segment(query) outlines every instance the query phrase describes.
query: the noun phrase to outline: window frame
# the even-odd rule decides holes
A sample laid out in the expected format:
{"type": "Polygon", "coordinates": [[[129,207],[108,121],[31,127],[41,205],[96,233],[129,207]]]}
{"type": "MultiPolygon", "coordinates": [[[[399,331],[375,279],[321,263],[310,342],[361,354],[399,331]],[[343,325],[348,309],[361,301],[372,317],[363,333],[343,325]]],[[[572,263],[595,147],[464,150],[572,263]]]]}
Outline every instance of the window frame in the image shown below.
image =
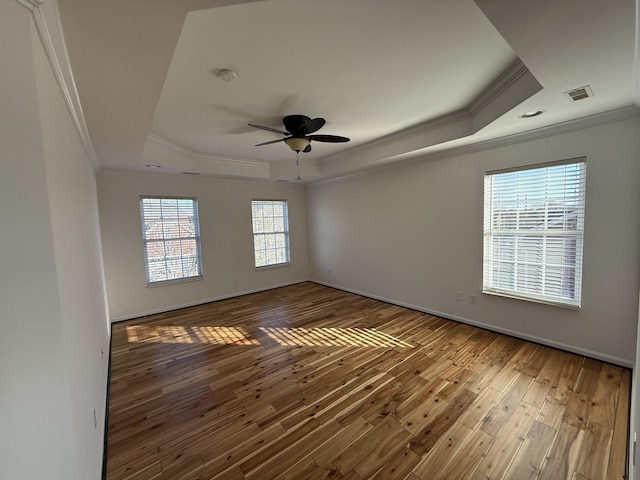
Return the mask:
{"type": "MultiPolygon", "coordinates": [[[[584,240],[584,228],[586,204],[586,157],[578,157],[563,160],[489,171],[484,172],[483,241],[483,276],[482,293],[576,309],[581,308],[584,240]],[[527,213],[522,206],[523,200],[516,196],[516,229],[501,229],[495,227],[495,198],[493,194],[494,182],[497,175],[516,173],[548,169],[545,173],[543,228],[538,226],[528,229],[519,228],[522,212],[527,213]],[[553,201],[559,201],[548,191],[555,186],[550,184],[549,168],[562,166],[579,166],[579,171],[571,176],[576,182],[571,184],[564,183],[562,190],[564,202],[563,207],[562,228],[557,229],[549,228],[550,214],[549,207],[553,201]],[[514,288],[507,288],[499,280],[495,280],[496,271],[495,266],[499,263],[513,266],[513,280],[514,288]],[[521,240],[525,246],[533,245],[532,240],[540,239],[541,246],[532,247],[533,253],[543,258],[530,264],[526,260],[519,259],[518,245],[521,240]],[[504,240],[513,239],[513,250],[508,252],[511,260],[496,259],[497,239],[504,240]],[[546,282],[553,283],[554,278],[546,273],[549,266],[561,274],[559,292],[553,294],[545,293],[546,282]],[[525,272],[520,278],[534,282],[534,287],[518,287],[519,269],[525,272]],[[567,219],[570,207],[575,215],[575,228],[568,228],[571,218],[567,219]],[[560,256],[559,266],[547,260],[549,255],[560,256]],[[548,244],[550,238],[561,238],[560,247],[548,244]],[[540,269],[541,273],[526,273],[527,266],[540,269]],[[564,293],[565,277],[569,283],[569,296],[564,293]],[[536,288],[542,288],[542,293],[532,291],[536,288]],[[574,201],[578,203],[572,207],[569,203],[574,201]],[[571,238],[574,243],[564,241],[571,238]],[[540,287],[536,282],[540,282],[544,286],[540,287]]],[[[525,201],[528,193],[518,184],[510,193],[524,195],[525,201]]]]}
{"type": "MultiPolygon", "coordinates": [[[[290,233],[288,200],[284,199],[275,199],[255,198],[251,200],[251,213],[252,225],[254,266],[255,270],[259,270],[283,267],[289,266],[291,262],[290,233]],[[256,231],[256,218],[254,214],[254,203],[263,203],[282,204],[284,208],[283,223],[284,230],[262,231],[256,231]],[[260,236],[265,237],[269,235],[284,235],[284,247],[279,247],[284,249],[284,254],[285,260],[280,262],[268,263],[262,265],[258,265],[258,258],[257,253],[260,251],[267,252],[267,248],[258,249],[256,238],[260,236]]],[[[261,216],[259,220],[264,220],[265,216],[261,216]]]]}
{"type": "MultiPolygon", "coordinates": [[[[175,283],[179,283],[199,280],[203,278],[202,252],[199,219],[199,205],[197,197],[176,196],[139,195],[139,213],[140,217],[146,282],[147,286],[155,286],[175,283]],[[166,237],[164,233],[166,229],[162,228],[162,238],[158,239],[148,239],[145,230],[145,215],[144,200],[161,200],[174,201],[184,200],[191,201],[192,205],[194,232],[193,236],[188,236],[166,237]],[[148,245],[155,243],[160,243],[170,241],[180,240],[183,239],[195,240],[195,253],[194,258],[196,262],[196,274],[182,276],[175,278],[167,278],[160,280],[152,280],[152,273],[150,269],[150,261],[148,245]]],[[[183,262],[185,257],[180,251],[180,257],[183,262]]],[[[167,261],[166,254],[162,257],[166,264],[167,261]]],[[[164,228],[164,221],[162,225],[164,228]]]]}

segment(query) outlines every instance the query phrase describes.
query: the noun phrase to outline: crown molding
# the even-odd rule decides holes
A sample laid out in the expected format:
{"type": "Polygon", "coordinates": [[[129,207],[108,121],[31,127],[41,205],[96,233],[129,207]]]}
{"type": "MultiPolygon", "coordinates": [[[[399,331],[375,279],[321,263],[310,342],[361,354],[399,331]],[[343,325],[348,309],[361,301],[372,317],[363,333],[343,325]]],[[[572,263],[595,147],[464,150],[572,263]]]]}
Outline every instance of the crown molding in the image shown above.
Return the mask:
{"type": "Polygon", "coordinates": [[[51,68],[84,150],[94,170],[98,172],[99,162],[90,137],[84,116],[64,40],[57,4],[50,2],[44,5],[44,0],[15,0],[30,11],[34,25],[42,46],[51,68]]]}
{"type": "Polygon", "coordinates": [[[347,172],[341,175],[309,182],[309,186],[339,182],[371,175],[395,168],[402,165],[419,162],[450,158],[498,148],[568,133],[611,123],[640,117],[640,108],[634,105],[630,105],[618,109],[555,124],[528,131],[508,135],[433,152],[424,152],[416,151],[411,156],[387,163],[376,168],[372,168],[356,171],[347,172]]]}
{"type": "Polygon", "coordinates": [[[503,136],[445,150],[426,155],[425,158],[432,159],[446,158],[456,156],[517,144],[563,134],[633,118],[640,117],[640,109],[633,105],[622,108],[596,114],[586,117],[570,120],[547,126],[523,132],[503,136]]]}
{"type": "Polygon", "coordinates": [[[151,179],[157,179],[161,176],[176,178],[176,176],[183,178],[187,181],[211,183],[222,185],[259,185],[263,186],[268,185],[287,185],[291,188],[305,188],[306,183],[296,182],[277,182],[272,179],[268,179],[241,177],[233,177],[213,175],[178,175],[172,172],[128,170],[112,168],[102,168],[97,174],[98,177],[109,176],[123,176],[130,177],[132,176],[151,179]]]}
{"type": "Polygon", "coordinates": [[[17,3],[31,11],[33,11],[41,5],[43,4],[44,0],[16,0],[17,3]]]}
{"type": "Polygon", "coordinates": [[[361,145],[344,151],[340,153],[330,155],[321,160],[324,162],[331,162],[337,160],[343,160],[358,154],[408,139],[422,134],[429,133],[447,126],[474,118],[466,107],[448,114],[421,123],[371,141],[361,145]]]}
{"type": "Polygon", "coordinates": [[[362,153],[391,144],[396,143],[443,128],[450,125],[472,119],[495,101],[504,93],[518,82],[524,76],[530,73],[527,67],[519,58],[503,72],[477,97],[466,107],[453,112],[410,127],[350,149],[324,158],[322,162],[331,162],[337,160],[344,160],[362,153]]]}
{"type": "Polygon", "coordinates": [[[511,86],[517,82],[520,78],[530,72],[524,64],[519,58],[514,62],[500,75],[477,97],[469,104],[468,109],[474,117],[476,115],[494,101],[511,86]]]}
{"type": "MultiPolygon", "coordinates": [[[[204,177],[213,175],[237,178],[248,178],[260,181],[293,181],[297,172],[293,163],[250,160],[233,157],[227,157],[197,152],[163,138],[156,134],[149,133],[143,151],[143,157],[153,161],[165,168],[165,172],[156,173],[170,173],[171,169],[177,169],[183,173],[193,172],[204,177]]],[[[304,176],[305,182],[318,178],[321,174],[317,161],[308,161],[299,167],[300,175],[304,176]]]]}
{"type": "Polygon", "coordinates": [[[152,133],[147,134],[147,141],[160,147],[175,153],[186,156],[192,159],[204,160],[231,165],[240,165],[250,167],[267,167],[270,165],[268,161],[249,160],[233,157],[226,157],[194,151],[152,133]]]}

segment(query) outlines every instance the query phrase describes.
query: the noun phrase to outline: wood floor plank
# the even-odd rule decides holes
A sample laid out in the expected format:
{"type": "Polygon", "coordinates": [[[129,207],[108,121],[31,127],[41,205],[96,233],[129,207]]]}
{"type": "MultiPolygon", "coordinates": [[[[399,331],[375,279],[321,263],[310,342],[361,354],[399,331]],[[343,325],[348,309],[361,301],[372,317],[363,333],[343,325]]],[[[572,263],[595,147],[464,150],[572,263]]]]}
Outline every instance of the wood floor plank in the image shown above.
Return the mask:
{"type": "Polygon", "coordinates": [[[480,428],[487,433],[495,437],[499,435],[501,431],[507,423],[533,382],[533,378],[519,373],[507,390],[498,400],[495,405],[489,412],[483,421],[483,425],[480,428]]]}
{"type": "Polygon", "coordinates": [[[459,419],[459,422],[472,429],[476,429],[484,420],[503,394],[500,392],[491,388],[485,388],[467,410],[463,413],[459,419]]]}
{"type": "MultiPolygon", "coordinates": [[[[444,469],[433,476],[434,480],[463,480],[469,478],[474,471],[477,465],[480,464],[487,453],[495,443],[495,439],[491,436],[480,430],[476,430],[466,444],[464,449],[461,449],[456,452],[444,469]]],[[[500,477],[491,477],[495,479],[500,477]]]]}
{"type": "Polygon", "coordinates": [[[473,473],[469,478],[469,480],[489,480],[488,478],[476,470],[473,473]]]}
{"type": "Polygon", "coordinates": [[[563,419],[564,422],[575,426],[581,429],[585,428],[589,419],[590,409],[590,405],[589,396],[585,394],[581,394],[577,392],[568,392],[568,400],[563,419]]]}
{"type": "Polygon", "coordinates": [[[176,480],[187,480],[193,478],[204,465],[200,456],[187,456],[185,457],[182,456],[170,459],[166,458],[161,461],[161,465],[162,475],[168,478],[172,478],[176,480]]]}
{"type": "Polygon", "coordinates": [[[422,456],[422,460],[416,466],[412,472],[419,478],[423,480],[432,480],[433,476],[439,472],[443,471],[458,451],[466,451],[466,447],[468,440],[475,431],[457,422],[447,431],[447,435],[441,438],[432,449],[422,456]]]}
{"type": "Polygon", "coordinates": [[[404,448],[403,450],[393,456],[374,476],[370,477],[373,480],[403,479],[410,475],[413,469],[421,459],[421,458],[408,448],[404,448]]]}
{"type": "Polygon", "coordinates": [[[556,430],[540,422],[534,421],[528,433],[524,439],[522,446],[517,453],[503,480],[536,480],[540,474],[544,461],[556,434],[556,430]]]}
{"type": "Polygon", "coordinates": [[[586,395],[589,397],[594,397],[598,383],[600,376],[600,371],[595,371],[589,368],[583,367],[581,371],[577,381],[574,390],[577,393],[586,395]]]}
{"type": "Polygon", "coordinates": [[[332,465],[344,475],[352,469],[363,478],[367,478],[380,468],[409,441],[411,434],[405,430],[391,417],[387,417],[383,422],[366,433],[348,447],[332,461],[332,465]]]}
{"type": "Polygon", "coordinates": [[[309,282],[113,324],[112,335],[107,464],[107,480],[279,480],[458,479],[622,480],[625,471],[630,383],[630,370],[309,282]]]}
{"type": "Polygon", "coordinates": [[[584,432],[578,428],[572,425],[563,422],[560,427],[557,433],[538,480],[571,480],[573,476],[580,452],[584,432]]]}
{"type": "Polygon", "coordinates": [[[546,350],[547,360],[536,377],[541,381],[546,380],[553,386],[557,386],[558,381],[562,370],[562,352],[555,349],[546,350]]]}
{"type": "Polygon", "coordinates": [[[333,421],[325,424],[314,430],[299,441],[287,445],[278,452],[264,462],[256,469],[251,471],[240,464],[247,479],[258,479],[275,478],[287,471],[310,454],[318,446],[322,444],[342,429],[341,425],[337,422],[333,421]]]}
{"type": "Polygon", "coordinates": [[[305,457],[291,468],[274,478],[278,480],[321,480],[328,477],[326,476],[331,473],[319,467],[311,457],[305,457]]]}
{"type": "Polygon", "coordinates": [[[498,367],[498,372],[492,381],[488,386],[493,389],[499,391],[503,393],[507,391],[515,380],[520,377],[520,373],[518,367],[514,364],[509,364],[507,365],[503,365],[498,367]]]}
{"type": "Polygon", "coordinates": [[[597,478],[606,478],[612,435],[612,429],[592,421],[584,431],[584,436],[576,467],[576,471],[588,478],[594,479],[597,478]]]}
{"type": "Polygon", "coordinates": [[[630,384],[630,371],[620,369],[621,381],[617,397],[616,410],[612,442],[606,480],[620,480],[625,478],[626,469],[625,466],[628,436],[627,433],[629,404],[630,384]]]}
{"type": "Polygon", "coordinates": [[[361,417],[351,423],[332,437],[329,440],[323,448],[319,448],[312,452],[311,456],[318,465],[322,467],[327,467],[331,465],[336,457],[339,455],[348,447],[367,432],[374,427],[361,417]]]}
{"type": "Polygon", "coordinates": [[[523,402],[518,405],[505,426],[495,440],[478,468],[479,471],[489,478],[502,478],[522,445],[538,412],[536,408],[523,402]]]}
{"type": "Polygon", "coordinates": [[[546,425],[558,430],[565,415],[564,414],[567,406],[550,394],[546,397],[539,414],[536,420],[546,425]]]}
{"type": "Polygon", "coordinates": [[[589,416],[590,420],[605,426],[612,428],[614,427],[616,409],[616,405],[619,387],[616,383],[616,378],[614,375],[600,372],[595,392],[591,399],[590,412],[589,416]]]}
{"type": "Polygon", "coordinates": [[[256,435],[243,441],[233,445],[221,452],[217,449],[206,450],[201,453],[201,458],[203,459],[204,471],[217,473],[225,471],[235,466],[247,458],[259,453],[266,447],[285,435],[286,431],[280,424],[275,424],[263,430],[256,435]]]}
{"type": "Polygon", "coordinates": [[[438,441],[477,398],[476,394],[465,389],[447,405],[447,407],[428,424],[420,434],[414,437],[411,441],[411,449],[418,455],[422,455],[432,449],[438,441]]]}
{"type": "Polygon", "coordinates": [[[399,419],[402,426],[408,431],[416,436],[425,430],[427,426],[445,410],[449,406],[448,402],[441,400],[434,396],[424,401],[418,405],[410,412],[402,418],[399,419]]]}
{"type": "Polygon", "coordinates": [[[531,384],[524,397],[523,396],[523,401],[538,408],[542,407],[551,388],[551,384],[545,380],[541,381],[535,380],[531,384]]]}

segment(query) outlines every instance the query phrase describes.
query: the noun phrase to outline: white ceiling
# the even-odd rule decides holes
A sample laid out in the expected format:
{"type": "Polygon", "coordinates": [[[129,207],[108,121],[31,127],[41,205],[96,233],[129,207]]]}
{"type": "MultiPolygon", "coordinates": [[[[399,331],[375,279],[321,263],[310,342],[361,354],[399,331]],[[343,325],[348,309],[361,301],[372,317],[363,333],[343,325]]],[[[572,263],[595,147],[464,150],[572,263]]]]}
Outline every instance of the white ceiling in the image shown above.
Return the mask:
{"type": "Polygon", "coordinates": [[[147,164],[160,165],[156,171],[171,173],[187,172],[275,180],[295,178],[295,154],[283,143],[254,147],[258,143],[281,138],[278,134],[249,127],[248,122],[283,130],[282,117],[291,113],[325,118],[328,122],[318,133],[351,137],[350,143],[332,144],[312,142],[313,152],[299,154],[304,180],[332,177],[410,157],[541,128],[633,106],[638,80],[634,75],[636,14],[634,0],[395,0],[269,0],[265,1],[175,0],[58,0],[70,61],[91,140],[102,168],[148,170],[147,164]],[[589,84],[595,96],[572,104],[563,92],[589,84]],[[220,69],[233,69],[239,75],[236,82],[222,81],[220,69]],[[519,119],[519,113],[540,108],[546,113],[533,119],[519,119]]]}

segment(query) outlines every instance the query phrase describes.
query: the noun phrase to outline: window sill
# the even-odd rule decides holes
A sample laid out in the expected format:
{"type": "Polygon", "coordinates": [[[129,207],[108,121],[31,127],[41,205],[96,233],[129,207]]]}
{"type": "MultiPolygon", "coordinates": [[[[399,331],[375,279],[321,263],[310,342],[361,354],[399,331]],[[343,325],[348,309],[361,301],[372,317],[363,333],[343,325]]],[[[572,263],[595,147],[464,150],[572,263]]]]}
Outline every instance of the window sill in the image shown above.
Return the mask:
{"type": "Polygon", "coordinates": [[[522,295],[519,295],[515,293],[501,292],[487,290],[482,291],[483,294],[520,300],[547,305],[565,308],[572,310],[579,310],[582,306],[577,305],[559,302],[555,302],[550,300],[522,295]]]}
{"type": "Polygon", "coordinates": [[[175,284],[191,282],[200,281],[204,278],[201,274],[200,276],[189,277],[155,282],[146,284],[146,287],[156,287],[175,284]]]}
{"type": "Polygon", "coordinates": [[[286,263],[282,263],[269,265],[255,267],[255,271],[266,270],[270,269],[286,267],[290,266],[290,262],[284,262],[286,263]]]}

